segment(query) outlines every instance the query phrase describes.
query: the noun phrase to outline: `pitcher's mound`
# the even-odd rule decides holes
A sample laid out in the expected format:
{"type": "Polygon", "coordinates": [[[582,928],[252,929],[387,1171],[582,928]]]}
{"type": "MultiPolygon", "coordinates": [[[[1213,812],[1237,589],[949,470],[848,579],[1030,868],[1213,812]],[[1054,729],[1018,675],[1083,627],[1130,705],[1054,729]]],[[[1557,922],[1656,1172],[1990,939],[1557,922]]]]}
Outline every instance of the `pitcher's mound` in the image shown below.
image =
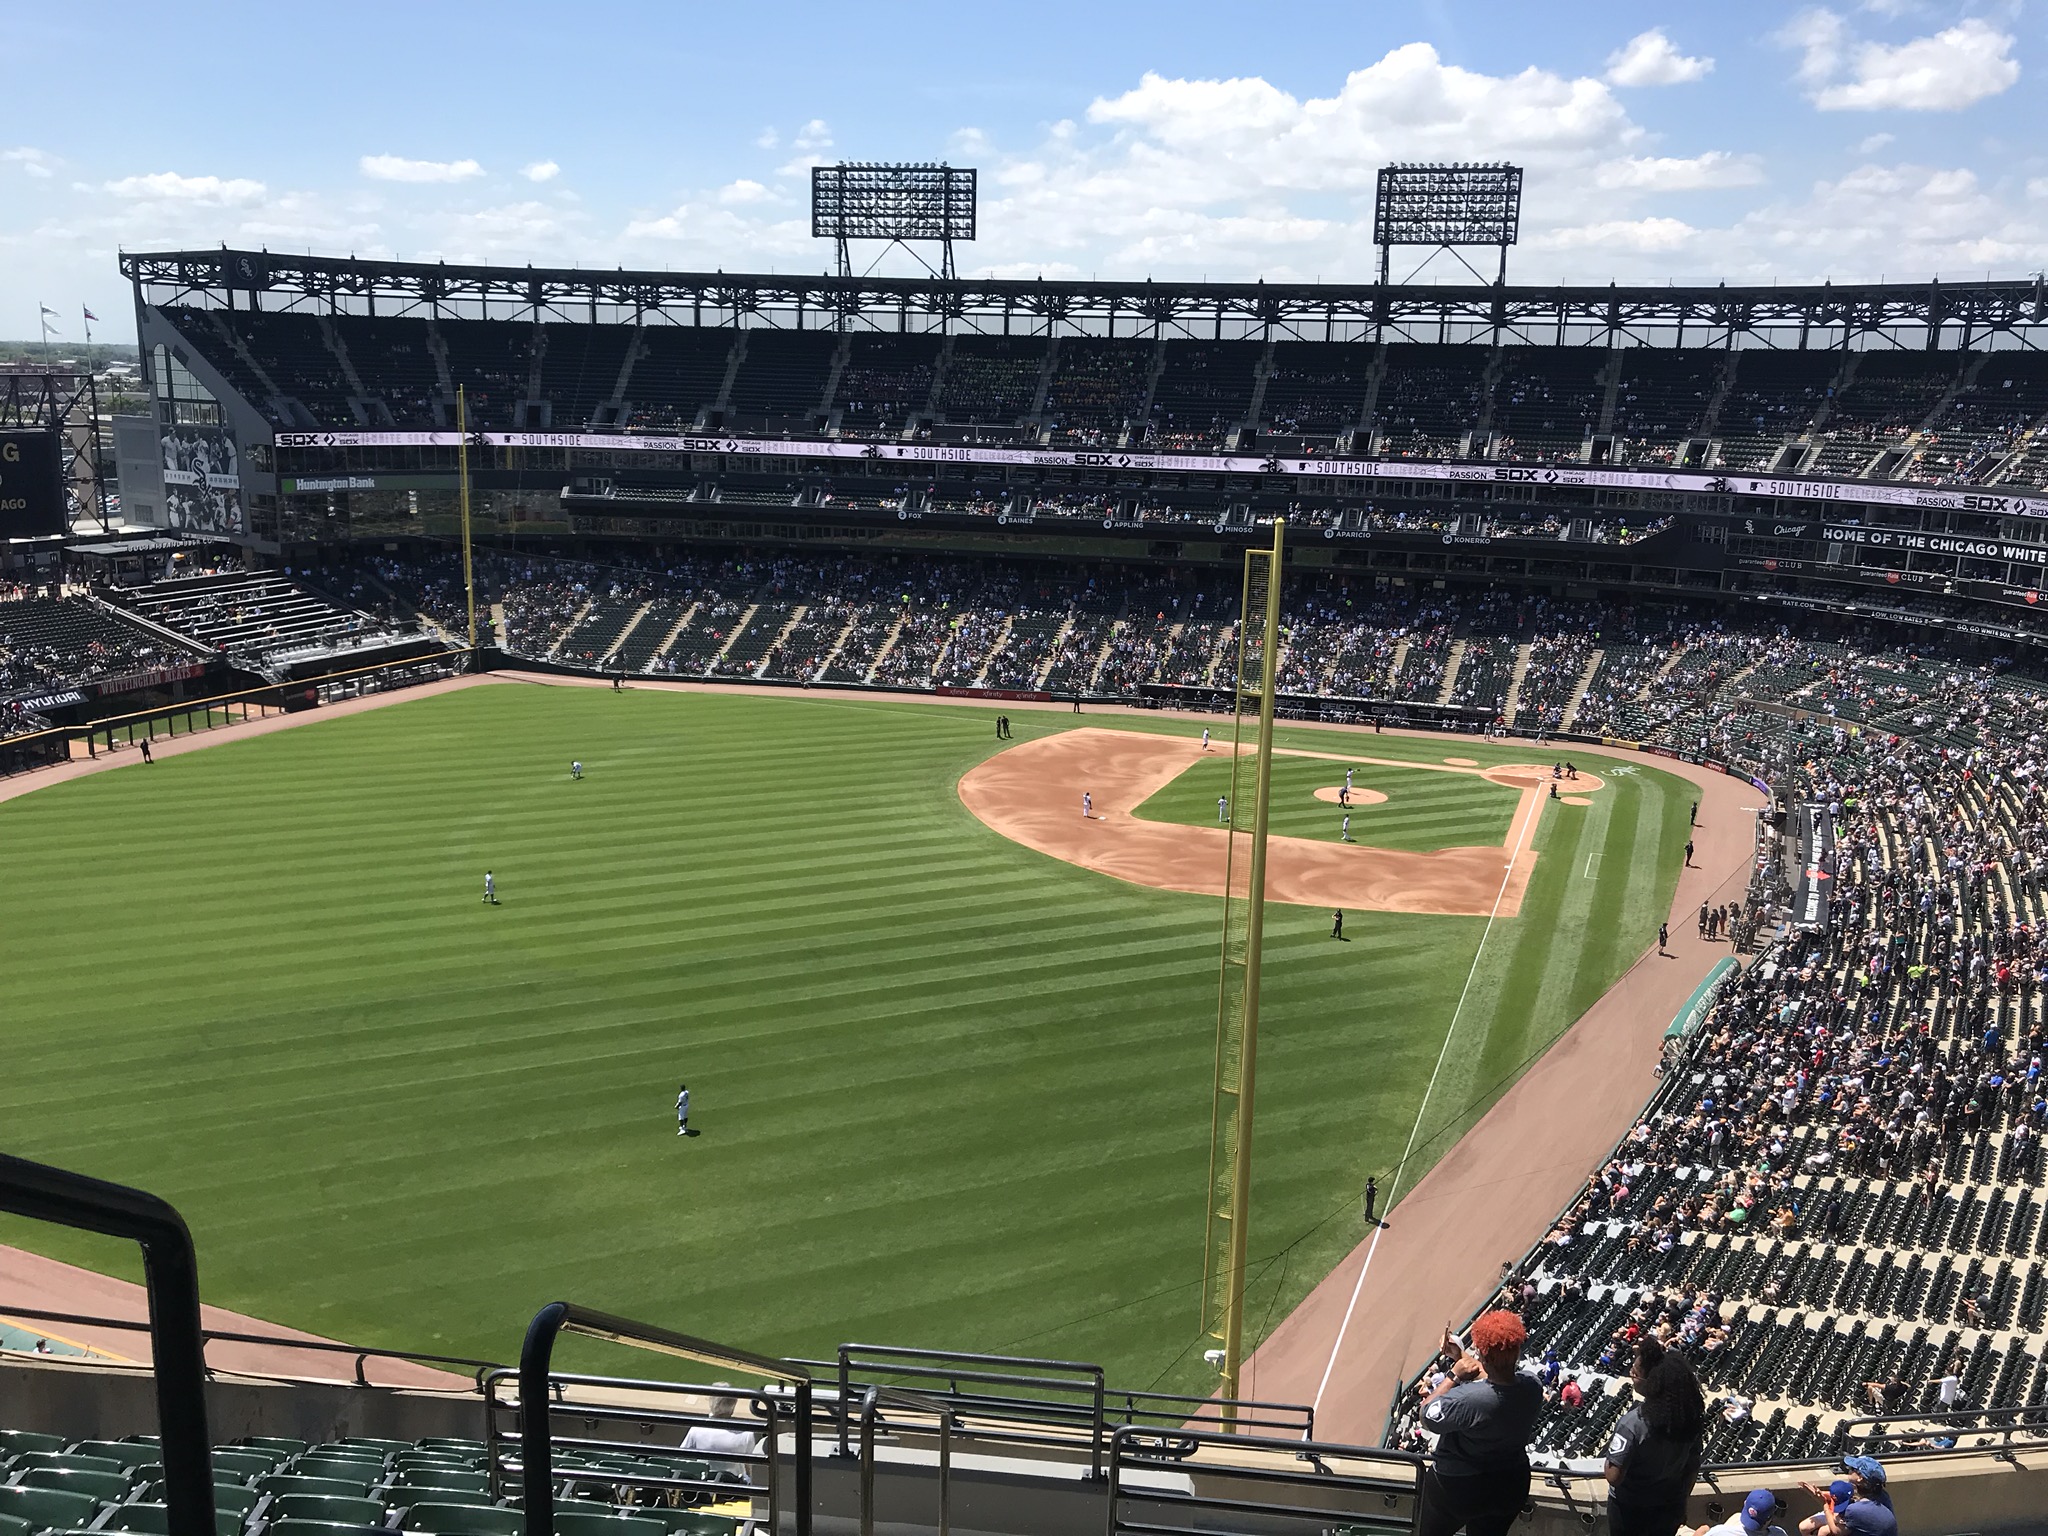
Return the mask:
{"type": "MultiPolygon", "coordinates": [[[[1353,787],[1350,792],[1350,800],[1353,807],[1384,803],[1389,798],[1384,793],[1364,787],[1353,787]]],[[[1313,794],[1317,800],[1333,804],[1338,803],[1341,786],[1318,787],[1313,794]]]]}

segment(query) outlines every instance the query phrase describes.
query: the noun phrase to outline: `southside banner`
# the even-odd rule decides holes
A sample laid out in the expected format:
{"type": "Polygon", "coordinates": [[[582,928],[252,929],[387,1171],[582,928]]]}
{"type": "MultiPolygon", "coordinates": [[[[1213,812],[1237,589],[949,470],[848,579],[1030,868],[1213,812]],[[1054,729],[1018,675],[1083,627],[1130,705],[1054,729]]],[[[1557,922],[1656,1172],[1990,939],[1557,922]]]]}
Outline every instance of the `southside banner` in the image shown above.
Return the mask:
{"type": "MultiPolygon", "coordinates": [[[[1590,467],[1431,462],[1333,457],[1151,453],[1113,449],[1066,449],[920,443],[878,443],[823,439],[768,439],[721,435],[655,436],[494,431],[470,434],[473,445],[611,452],[655,452],[900,463],[907,468],[948,463],[1029,467],[1088,467],[1171,473],[1260,474],[1430,482],[1494,483],[1743,495],[1829,503],[1901,506],[2048,518],[2048,496],[1971,487],[1850,483],[1691,471],[1619,470],[1590,467]]],[[[458,432],[334,432],[276,432],[278,449],[456,447],[458,432]]]]}
{"type": "Polygon", "coordinates": [[[1799,806],[1797,827],[1798,869],[1793,891],[1792,920],[1797,926],[1814,931],[1824,930],[1828,925],[1830,904],[1838,868],[1834,827],[1826,806],[1810,803],[1799,806]]]}

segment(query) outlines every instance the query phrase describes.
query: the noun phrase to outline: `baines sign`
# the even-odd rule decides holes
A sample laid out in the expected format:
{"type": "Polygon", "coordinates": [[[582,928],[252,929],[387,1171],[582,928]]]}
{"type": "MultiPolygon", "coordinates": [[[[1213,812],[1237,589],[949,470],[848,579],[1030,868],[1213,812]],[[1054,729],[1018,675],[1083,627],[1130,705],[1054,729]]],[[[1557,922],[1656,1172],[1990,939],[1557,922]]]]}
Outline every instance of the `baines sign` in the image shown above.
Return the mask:
{"type": "MultiPolygon", "coordinates": [[[[1147,472],[1217,473],[1524,485],[1737,495],[1856,504],[1891,505],[2048,518],[2048,495],[1986,494],[1979,490],[1912,484],[1872,484],[1790,479],[1700,471],[1620,470],[1571,465],[1514,465],[1325,457],[1303,458],[1262,455],[1219,455],[831,440],[761,439],[719,435],[673,436],[492,431],[470,434],[474,445],[607,452],[649,452],[891,462],[906,466],[954,464],[1100,468],[1147,472]]],[[[462,436],[454,432],[315,432],[276,432],[278,449],[457,447],[462,436]]]]}

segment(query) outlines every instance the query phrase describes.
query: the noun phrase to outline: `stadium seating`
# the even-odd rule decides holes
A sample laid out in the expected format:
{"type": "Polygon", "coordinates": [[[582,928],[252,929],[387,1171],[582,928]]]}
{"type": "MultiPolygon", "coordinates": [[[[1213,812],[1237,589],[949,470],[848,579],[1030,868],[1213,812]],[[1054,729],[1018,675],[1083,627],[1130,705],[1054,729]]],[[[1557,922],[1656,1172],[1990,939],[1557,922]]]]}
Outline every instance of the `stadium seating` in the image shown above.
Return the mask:
{"type": "Polygon", "coordinates": [[[199,651],[133,624],[107,605],[82,597],[0,600],[0,694],[17,690],[69,686],[147,668],[190,661],[199,651]]]}
{"type": "Polygon", "coordinates": [[[750,433],[928,434],[938,439],[1037,437],[1054,444],[1215,450],[1248,424],[1279,452],[1330,453],[1343,444],[1400,458],[1492,457],[1550,462],[1593,454],[1618,464],[1673,465],[1688,442],[1700,468],[1711,440],[1725,468],[1928,481],[2048,483],[2048,364],[2023,350],[1863,350],[1509,344],[1226,339],[787,330],[694,323],[384,317],[166,307],[161,312],[230,386],[277,428],[449,428],[459,386],[478,428],[675,432],[705,425],[721,409],[720,430],[750,433]]]}
{"type": "MultiPolygon", "coordinates": [[[[323,1443],[253,1439],[214,1448],[214,1498],[219,1536],[334,1536],[343,1531],[404,1530],[436,1536],[520,1536],[526,1525],[516,1497],[508,1502],[492,1494],[482,1442],[441,1440],[413,1442],[355,1438],[323,1443]]],[[[163,1536],[169,1529],[155,1438],[69,1442],[59,1435],[0,1429],[0,1536],[91,1530],[163,1536]]],[[[638,1456],[584,1454],[564,1448],[557,1455],[557,1536],[735,1536],[749,1509],[739,1471],[651,1446],[638,1456]],[[712,1486],[664,1496],[620,1487],[617,1477],[636,1474],[701,1481],[712,1486]],[[702,1507],[723,1497],[725,1513],[702,1507]]]]}
{"type": "Polygon", "coordinates": [[[315,647],[384,632],[383,627],[368,613],[343,609],[291,579],[262,573],[227,573],[162,581],[114,593],[126,608],[193,640],[197,648],[260,657],[295,648],[315,647]]]}

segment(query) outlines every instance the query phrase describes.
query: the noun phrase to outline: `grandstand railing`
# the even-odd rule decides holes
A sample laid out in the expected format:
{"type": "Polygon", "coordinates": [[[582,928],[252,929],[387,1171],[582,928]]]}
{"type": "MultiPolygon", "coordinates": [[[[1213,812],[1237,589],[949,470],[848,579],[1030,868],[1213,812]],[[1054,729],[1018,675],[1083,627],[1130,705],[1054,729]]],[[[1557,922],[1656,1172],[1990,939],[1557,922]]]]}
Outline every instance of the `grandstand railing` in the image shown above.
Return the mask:
{"type": "Polygon", "coordinates": [[[216,1536],[195,1247],[185,1221],[169,1203],[144,1192],[0,1153],[0,1210],[37,1220],[138,1242],[143,1252],[169,1536],[216,1536]]]}
{"type": "Polygon", "coordinates": [[[269,684],[201,699],[182,701],[95,720],[83,726],[65,728],[71,739],[85,741],[89,756],[96,756],[102,742],[113,751],[117,741],[132,746],[138,738],[154,740],[161,721],[164,735],[172,738],[283,712],[295,712],[359,696],[440,680],[470,670],[475,651],[459,646],[433,655],[340,670],[282,684],[269,684]]]}
{"type": "Polygon", "coordinates": [[[1417,1529],[1422,1458],[1408,1453],[1290,1440],[1272,1440],[1214,1431],[1165,1431],[1126,1425],[1110,1441],[1107,1536],[1185,1536],[1216,1530],[1256,1530],[1269,1536],[1322,1536],[1336,1526],[1352,1532],[1406,1533],[1417,1529]]]}
{"type": "Polygon", "coordinates": [[[1089,1363],[848,1343],[837,1350],[838,1397],[836,1411],[840,1455],[848,1454],[851,1410],[872,1376],[916,1382],[919,1397],[947,1406],[958,1434],[984,1442],[1078,1449],[1085,1439],[1091,1480],[1103,1478],[1109,1441],[1119,1427],[1167,1429],[1236,1423],[1249,1432],[1270,1431],[1306,1442],[1313,1438],[1314,1409],[1309,1405],[1209,1398],[1108,1387],[1101,1366],[1089,1363]]]}
{"type": "MultiPolygon", "coordinates": [[[[486,1376],[486,1447],[493,1491],[504,1494],[506,1473],[519,1472],[529,1536],[553,1536],[555,1504],[553,1454],[557,1444],[576,1451],[645,1449],[555,1435],[552,1412],[571,1386],[598,1389],[614,1397],[623,1393],[702,1397],[741,1394],[719,1386],[556,1374],[551,1369],[555,1345],[564,1331],[742,1373],[771,1384],[749,1394],[762,1422],[764,1451],[756,1454],[716,1452],[716,1461],[765,1462],[768,1506],[768,1529],[780,1530],[786,1512],[797,1536],[811,1536],[813,1511],[813,1382],[806,1367],[561,1301],[543,1307],[529,1325],[516,1374],[500,1371],[486,1376]],[[517,1454],[507,1454],[496,1389],[508,1381],[516,1383],[517,1454]],[[783,1508],[779,1425],[785,1420],[791,1428],[790,1497],[783,1508]]],[[[675,1426],[725,1422],[687,1411],[657,1410],[600,1400],[577,1402],[574,1414],[588,1421],[665,1422],[675,1426]]],[[[710,1494],[738,1491],[716,1480],[621,1472],[609,1468],[586,1481],[710,1494]]]]}
{"type": "Polygon", "coordinates": [[[2004,1408],[1984,1408],[1886,1415],[1842,1420],[1834,1431],[1834,1445],[1839,1455],[1870,1455],[1889,1459],[1988,1453],[1995,1459],[2009,1460],[2022,1448],[2038,1451],[2048,1439],[2048,1403],[2004,1408]]]}
{"type": "MultiPolygon", "coordinates": [[[[472,1377],[473,1389],[481,1394],[485,1377],[491,1372],[505,1368],[498,1362],[396,1349],[365,1346],[322,1340],[200,1327],[203,1371],[211,1379],[219,1368],[203,1359],[204,1348],[213,1343],[253,1345],[353,1357],[353,1386],[374,1387],[365,1371],[370,1360],[388,1360],[419,1365],[460,1367],[472,1377]]],[[[0,1317],[116,1331],[147,1332],[152,1328],[148,1322],[15,1306],[0,1300],[0,1317]]],[[[259,1374],[237,1371],[237,1375],[259,1374]]]]}

